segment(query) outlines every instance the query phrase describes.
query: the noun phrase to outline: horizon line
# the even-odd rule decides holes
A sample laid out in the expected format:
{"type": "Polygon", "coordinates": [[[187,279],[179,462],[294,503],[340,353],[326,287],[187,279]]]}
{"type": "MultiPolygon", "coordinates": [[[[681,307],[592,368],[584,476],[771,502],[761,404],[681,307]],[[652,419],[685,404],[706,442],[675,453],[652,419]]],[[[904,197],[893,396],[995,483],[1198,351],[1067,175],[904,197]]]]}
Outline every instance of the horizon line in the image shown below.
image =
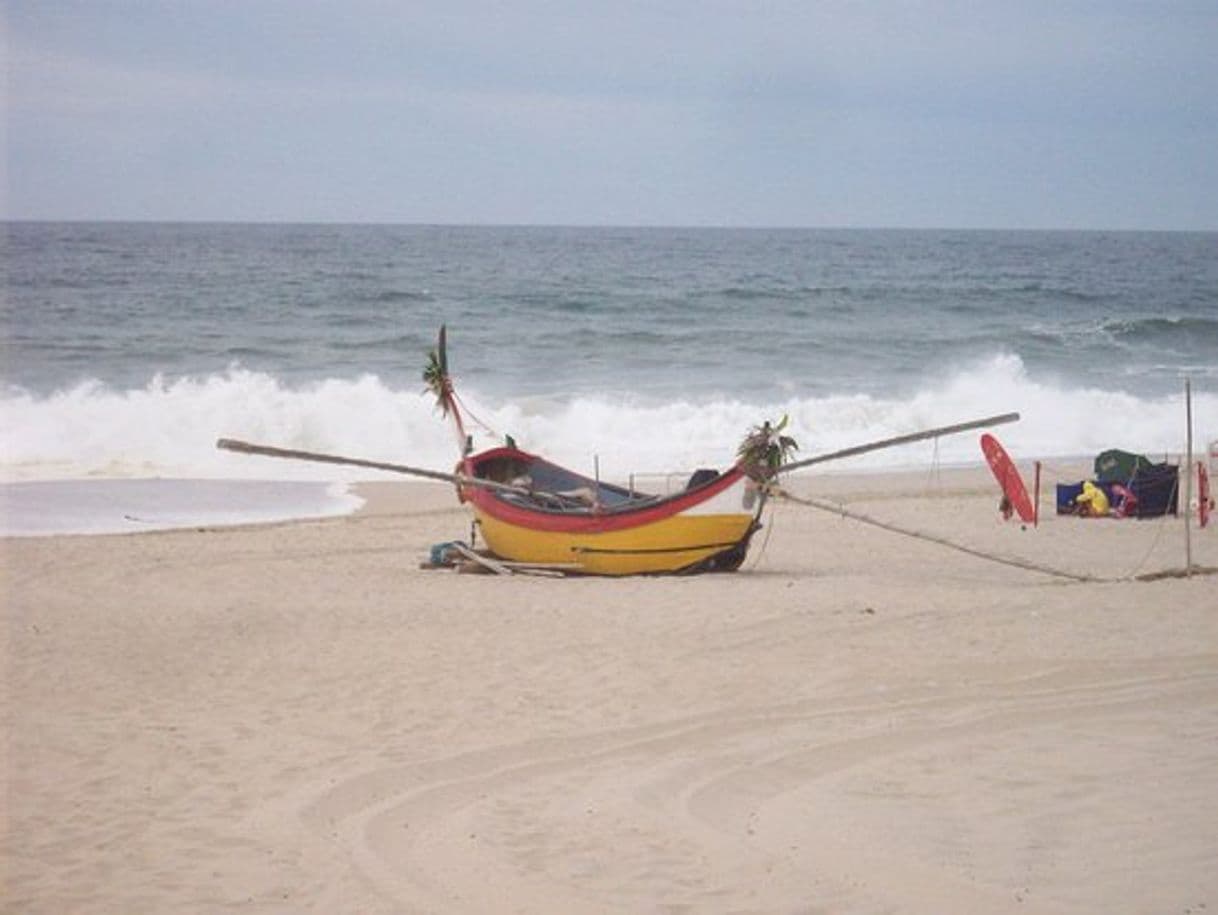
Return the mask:
{"type": "Polygon", "coordinates": [[[840,225],[676,223],[656,223],[496,222],[383,220],[301,219],[137,218],[92,218],[8,217],[0,217],[1,224],[62,224],[245,226],[390,227],[468,229],[545,229],[707,231],[855,231],[1004,232],[1151,233],[1208,234],[1218,232],[1218,225],[1208,228],[1014,226],[886,225],[840,225]]]}

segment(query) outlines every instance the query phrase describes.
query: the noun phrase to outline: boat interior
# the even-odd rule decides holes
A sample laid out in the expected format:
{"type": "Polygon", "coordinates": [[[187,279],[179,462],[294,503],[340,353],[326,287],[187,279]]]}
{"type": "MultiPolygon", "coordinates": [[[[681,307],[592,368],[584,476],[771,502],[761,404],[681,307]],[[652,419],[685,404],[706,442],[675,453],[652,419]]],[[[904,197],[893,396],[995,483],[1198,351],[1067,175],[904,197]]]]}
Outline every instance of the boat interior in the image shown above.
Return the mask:
{"type": "Polygon", "coordinates": [[[504,501],[534,510],[575,514],[595,512],[599,514],[620,512],[656,504],[709,484],[721,477],[717,471],[701,470],[695,472],[682,492],[663,497],[595,480],[544,460],[518,451],[503,449],[474,457],[474,473],[476,477],[518,488],[519,492],[496,490],[494,496],[504,501]]]}

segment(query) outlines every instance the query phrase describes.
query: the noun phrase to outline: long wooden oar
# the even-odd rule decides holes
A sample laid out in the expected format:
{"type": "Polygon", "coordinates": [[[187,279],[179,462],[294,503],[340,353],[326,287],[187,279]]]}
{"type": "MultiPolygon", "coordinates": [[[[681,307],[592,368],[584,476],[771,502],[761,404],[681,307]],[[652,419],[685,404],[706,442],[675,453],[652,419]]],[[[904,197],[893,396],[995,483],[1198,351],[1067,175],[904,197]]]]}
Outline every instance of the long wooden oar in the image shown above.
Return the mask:
{"type": "Polygon", "coordinates": [[[434,480],[472,486],[524,495],[536,495],[524,488],[479,478],[473,478],[460,474],[453,474],[405,465],[320,453],[274,447],[225,438],[216,441],[216,448],[235,452],[324,463],[362,467],[421,477],[434,480]]]}
{"type": "Polygon", "coordinates": [[[954,434],[975,429],[999,425],[1019,420],[1021,414],[1013,412],[908,434],[855,446],[840,450],[785,464],[778,468],[777,473],[783,473],[825,462],[846,458],[873,451],[937,437],[954,434]]]}

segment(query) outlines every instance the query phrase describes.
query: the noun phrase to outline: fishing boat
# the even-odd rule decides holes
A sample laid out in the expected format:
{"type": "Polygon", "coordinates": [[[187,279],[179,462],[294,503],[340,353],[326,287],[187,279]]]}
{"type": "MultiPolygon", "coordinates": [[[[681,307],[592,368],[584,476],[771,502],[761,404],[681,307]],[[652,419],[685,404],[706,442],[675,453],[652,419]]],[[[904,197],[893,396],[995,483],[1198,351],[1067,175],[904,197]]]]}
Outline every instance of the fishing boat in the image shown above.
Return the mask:
{"type": "Polygon", "coordinates": [[[498,570],[515,565],[574,573],[615,576],[738,570],[742,565],[779,475],[815,464],[916,441],[1017,420],[1019,414],[1006,414],[872,442],[798,461],[789,460],[798,445],[784,431],[788,419],[753,427],[738,448],[735,461],[727,471],[697,470],[681,491],[663,495],[649,494],[582,475],[518,447],[510,437],[501,445],[475,453],[448,367],[446,329],[441,327],[437,346],[430,352],[423,377],[456,434],[460,457],[453,474],[392,463],[258,445],[231,439],[219,439],[217,447],[232,451],[385,470],[455,483],[459,500],[473,510],[475,522],[498,570]]]}
{"type": "MultiPolygon", "coordinates": [[[[445,331],[442,327],[437,348],[432,352],[424,378],[435,395],[441,410],[452,420],[462,454],[457,473],[459,498],[470,505],[486,545],[496,557],[525,564],[551,565],[586,574],[619,575],[738,570],[758,529],[767,494],[764,475],[746,453],[725,473],[703,470],[693,473],[683,491],[660,497],[584,476],[510,444],[472,454],[460,406],[448,369],[445,331]]],[[[779,448],[780,430],[766,438],[779,448]]]]}
{"type": "Polygon", "coordinates": [[[750,540],[759,527],[766,496],[765,486],[748,476],[739,463],[724,473],[695,474],[684,491],[665,497],[652,496],[588,478],[514,447],[501,447],[464,457],[461,464],[462,475],[472,482],[458,483],[460,498],[471,506],[486,545],[495,556],[521,563],[558,566],[573,571],[603,575],[737,570],[745,558],[750,540]],[[505,488],[488,488],[471,481],[507,481],[505,488]]]}

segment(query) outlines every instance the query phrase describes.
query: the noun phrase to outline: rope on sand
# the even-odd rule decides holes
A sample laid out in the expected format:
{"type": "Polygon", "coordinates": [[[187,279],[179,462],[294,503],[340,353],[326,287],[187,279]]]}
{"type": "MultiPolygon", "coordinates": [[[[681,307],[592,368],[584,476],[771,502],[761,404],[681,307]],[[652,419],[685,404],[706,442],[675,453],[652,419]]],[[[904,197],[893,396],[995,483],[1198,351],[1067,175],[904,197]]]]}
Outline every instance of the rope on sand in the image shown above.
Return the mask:
{"type": "Polygon", "coordinates": [[[775,489],[774,493],[790,501],[877,527],[891,532],[937,544],[981,559],[1079,582],[1110,582],[1116,580],[1065,571],[1025,560],[997,555],[963,545],[941,537],[909,529],[847,509],[843,506],[816,499],[798,497],[782,489],[775,489]]]}

